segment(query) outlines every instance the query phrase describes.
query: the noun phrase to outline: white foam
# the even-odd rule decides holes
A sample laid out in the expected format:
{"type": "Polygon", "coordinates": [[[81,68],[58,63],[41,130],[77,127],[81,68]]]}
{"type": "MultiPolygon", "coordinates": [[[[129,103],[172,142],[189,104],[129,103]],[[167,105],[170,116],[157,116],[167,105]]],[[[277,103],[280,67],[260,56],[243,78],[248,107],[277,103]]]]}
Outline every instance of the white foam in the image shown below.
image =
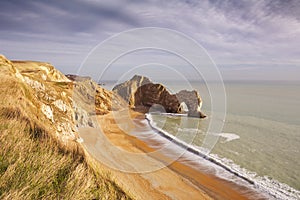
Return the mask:
{"type": "Polygon", "coordinates": [[[219,133],[218,135],[226,139],[225,142],[230,142],[230,141],[239,139],[241,137],[239,135],[232,133],[219,133]]]}

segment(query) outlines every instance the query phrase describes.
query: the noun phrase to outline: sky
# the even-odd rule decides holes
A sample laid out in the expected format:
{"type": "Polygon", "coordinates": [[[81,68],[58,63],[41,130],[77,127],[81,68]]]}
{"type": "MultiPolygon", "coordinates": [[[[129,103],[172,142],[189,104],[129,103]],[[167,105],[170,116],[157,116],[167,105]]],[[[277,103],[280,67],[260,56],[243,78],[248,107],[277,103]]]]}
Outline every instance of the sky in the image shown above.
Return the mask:
{"type": "MultiPolygon", "coordinates": [[[[45,1],[1,0],[0,5],[0,53],[13,60],[36,60],[49,62],[64,73],[77,73],[79,67],[92,49],[100,43],[113,35],[133,28],[154,27],[166,28],[178,31],[194,39],[205,49],[220,71],[224,80],[300,80],[300,0],[268,0],[264,1],[238,0],[157,0],[150,1],[131,0],[123,1],[103,0],[99,1],[93,0],[81,0],[63,1],[59,0],[45,1]]],[[[133,61],[125,64],[135,66],[134,59],[126,59],[133,61]]],[[[166,73],[158,73],[157,76],[164,77],[166,73]]],[[[140,57],[148,56],[147,52],[140,57]]],[[[151,56],[159,54],[151,52],[151,56]]],[[[119,71],[116,66],[115,72],[119,71]]]]}

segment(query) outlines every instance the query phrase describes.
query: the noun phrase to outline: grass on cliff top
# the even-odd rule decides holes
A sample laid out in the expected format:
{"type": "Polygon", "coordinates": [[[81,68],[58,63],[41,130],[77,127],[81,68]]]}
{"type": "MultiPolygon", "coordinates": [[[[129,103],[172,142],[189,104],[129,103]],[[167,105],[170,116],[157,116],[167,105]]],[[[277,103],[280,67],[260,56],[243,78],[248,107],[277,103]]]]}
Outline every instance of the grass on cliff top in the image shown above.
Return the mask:
{"type": "Polygon", "coordinates": [[[39,112],[35,110],[30,104],[32,96],[28,87],[11,76],[1,76],[0,83],[0,188],[0,199],[131,199],[115,183],[108,174],[93,170],[86,162],[83,155],[63,149],[55,140],[50,138],[47,132],[47,127],[43,127],[36,119],[40,116],[32,116],[39,112]]]}

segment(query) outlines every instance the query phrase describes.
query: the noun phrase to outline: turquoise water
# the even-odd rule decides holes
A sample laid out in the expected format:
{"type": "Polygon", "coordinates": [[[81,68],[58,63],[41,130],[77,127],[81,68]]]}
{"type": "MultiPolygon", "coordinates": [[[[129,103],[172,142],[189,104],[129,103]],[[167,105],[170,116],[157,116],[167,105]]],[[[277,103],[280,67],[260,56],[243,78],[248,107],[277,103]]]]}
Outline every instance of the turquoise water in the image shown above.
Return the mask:
{"type": "MultiPolygon", "coordinates": [[[[284,187],[287,191],[295,189],[300,190],[300,119],[299,115],[300,111],[300,83],[290,82],[233,82],[225,84],[227,99],[227,113],[223,129],[221,133],[215,133],[220,136],[218,141],[210,153],[216,156],[226,164],[234,166],[237,170],[246,171],[253,177],[267,182],[274,185],[271,187],[284,187]]],[[[210,100],[208,91],[203,83],[197,83],[193,82],[192,86],[200,91],[203,101],[203,111],[208,114],[208,118],[203,120],[192,118],[187,119],[189,125],[182,127],[182,117],[157,115],[152,116],[156,126],[168,132],[189,143],[193,137],[191,144],[200,147],[205,137],[210,118],[210,100]]],[[[170,90],[175,91],[183,89],[180,83],[173,83],[169,85],[170,90]]],[[[299,191],[295,191],[298,196],[299,191]]]]}

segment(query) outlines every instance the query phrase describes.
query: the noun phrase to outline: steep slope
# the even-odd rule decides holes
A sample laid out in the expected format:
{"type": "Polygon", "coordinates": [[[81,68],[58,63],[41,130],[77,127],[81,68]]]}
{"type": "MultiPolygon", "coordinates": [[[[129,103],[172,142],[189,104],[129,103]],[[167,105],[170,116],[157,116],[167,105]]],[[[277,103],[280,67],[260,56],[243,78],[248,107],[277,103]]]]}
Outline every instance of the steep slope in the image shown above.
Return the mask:
{"type": "MultiPolygon", "coordinates": [[[[115,183],[105,172],[99,172],[99,169],[95,169],[89,159],[84,153],[78,142],[77,126],[93,126],[85,110],[77,105],[73,105],[73,90],[75,83],[67,78],[61,73],[48,63],[25,61],[17,61],[13,62],[0,55],[0,93],[1,93],[0,104],[0,199],[106,199],[110,198],[117,199],[130,199],[115,183]],[[76,123],[76,116],[81,119],[76,123]]],[[[108,99],[103,99],[107,102],[111,101],[108,99]]]]}
{"type": "MultiPolygon", "coordinates": [[[[74,122],[74,112],[72,106],[72,91],[73,83],[51,65],[47,63],[28,61],[17,61],[13,62],[8,60],[2,55],[0,58],[1,69],[0,69],[2,79],[12,80],[16,83],[20,84],[20,86],[23,89],[24,95],[20,95],[18,104],[16,106],[22,111],[26,110],[25,114],[31,120],[41,124],[58,139],[63,142],[73,141],[77,139],[76,132],[76,128],[74,122]]],[[[8,100],[4,98],[2,104],[2,105],[13,100],[8,100]]]]}
{"type": "Polygon", "coordinates": [[[117,101],[114,108],[117,109],[125,105],[123,100],[115,95],[110,91],[105,90],[96,83],[90,78],[79,77],[74,75],[68,75],[67,77],[57,70],[50,64],[48,63],[29,61],[10,61],[1,55],[1,70],[12,78],[15,78],[22,82],[27,91],[28,99],[27,104],[31,104],[33,108],[32,112],[36,114],[33,117],[42,113],[43,115],[39,117],[40,121],[47,127],[51,133],[54,133],[57,139],[65,143],[69,143],[78,139],[78,135],[76,131],[78,126],[89,126],[94,127],[93,123],[89,117],[89,114],[105,114],[112,110],[111,102],[112,100],[117,101]]]}
{"type": "MultiPolygon", "coordinates": [[[[73,104],[77,104],[86,111],[90,114],[99,114],[101,115],[106,114],[114,109],[118,110],[122,108],[127,105],[123,99],[118,95],[111,91],[106,90],[98,85],[98,84],[89,77],[83,77],[69,74],[65,76],[74,83],[73,92],[73,104]]],[[[75,116],[76,120],[79,118],[75,116]]],[[[76,105],[75,108],[76,110],[76,105]]]]}

